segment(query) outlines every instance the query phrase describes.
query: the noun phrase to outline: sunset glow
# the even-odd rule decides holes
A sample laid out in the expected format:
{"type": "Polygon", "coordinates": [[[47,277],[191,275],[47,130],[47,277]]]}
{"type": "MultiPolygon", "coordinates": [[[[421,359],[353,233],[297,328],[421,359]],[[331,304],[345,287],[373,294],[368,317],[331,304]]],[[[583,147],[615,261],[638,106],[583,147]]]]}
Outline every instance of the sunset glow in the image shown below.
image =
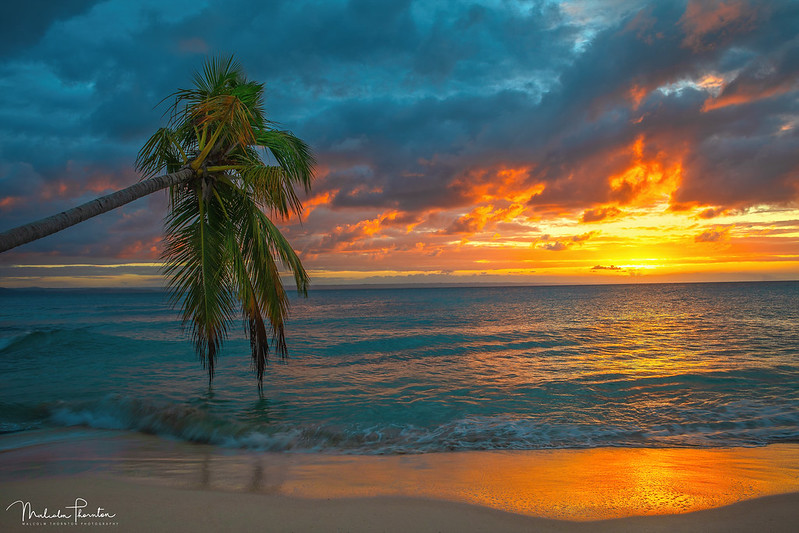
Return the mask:
{"type": "MultiPolygon", "coordinates": [[[[145,87],[153,72],[126,64],[125,53],[114,58],[130,76],[99,96],[100,69],[86,65],[82,74],[70,73],[53,47],[97,19],[99,9],[90,9],[52,26],[28,52],[36,61],[4,59],[5,85],[25,80],[43,94],[65,99],[73,117],[63,124],[77,132],[67,150],[20,110],[37,107],[46,116],[47,98],[33,105],[20,93],[3,103],[9,116],[19,114],[18,129],[2,126],[0,221],[5,228],[45,216],[136,181],[131,165],[143,138],[160,125],[156,101],[182,84],[203,55],[220,49],[235,50],[254,78],[266,81],[269,113],[313,146],[318,159],[317,181],[304,201],[304,218],[280,223],[317,285],[376,283],[483,283],[568,284],[775,280],[799,279],[799,78],[796,73],[795,9],[788,3],[736,1],[645,3],[546,2],[535,7],[512,3],[446,10],[417,6],[382,14],[379,35],[363,20],[334,43],[303,29],[310,23],[289,9],[263,24],[290,28],[321,41],[303,41],[301,59],[287,63],[279,57],[264,57],[236,43],[238,33],[223,30],[195,36],[190,23],[169,30],[178,37],[173,54],[158,58],[171,66],[154,87],[145,87]],[[46,161],[16,140],[37,138],[54,147],[46,161]],[[97,105],[100,100],[113,107],[112,114],[97,105]],[[357,84],[347,73],[360,72],[357,84]]],[[[162,285],[158,266],[166,195],[157,194],[93,221],[2,256],[2,286],[162,285]],[[119,268],[97,275],[96,269],[112,263],[119,268]]],[[[344,2],[319,14],[333,25],[356,16],[344,2]]],[[[278,32],[260,31],[263,48],[300,46],[278,32]]],[[[85,43],[101,65],[110,35],[100,34],[85,43]]],[[[134,36],[161,25],[148,17],[122,30],[134,36]]],[[[186,20],[209,15],[201,7],[186,20]]],[[[146,46],[129,54],[155,54],[146,46]]]]}

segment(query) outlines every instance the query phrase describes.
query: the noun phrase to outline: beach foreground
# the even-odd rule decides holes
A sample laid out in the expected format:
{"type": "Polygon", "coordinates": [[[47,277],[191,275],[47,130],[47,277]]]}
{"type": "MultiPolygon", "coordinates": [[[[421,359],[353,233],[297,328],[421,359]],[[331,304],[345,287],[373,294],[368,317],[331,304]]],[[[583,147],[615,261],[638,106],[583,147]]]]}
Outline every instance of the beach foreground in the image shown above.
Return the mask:
{"type": "Polygon", "coordinates": [[[0,442],[0,531],[74,528],[75,505],[82,506],[79,524],[117,531],[237,531],[253,529],[276,531],[794,531],[799,516],[799,444],[783,444],[757,448],[694,449],[686,448],[605,448],[573,450],[491,451],[382,456],[271,453],[226,449],[125,432],[68,429],[5,435],[0,442]]]}
{"type": "MultiPolygon", "coordinates": [[[[531,532],[663,532],[686,531],[720,532],[795,532],[799,497],[797,493],[765,497],[720,508],[686,514],[634,517],[609,520],[580,522],[525,516],[457,502],[399,497],[311,499],[269,494],[239,493],[205,490],[190,490],[138,484],[127,480],[81,476],[65,478],[4,483],[2,489],[4,496],[11,494],[24,501],[51,502],[65,510],[74,504],[72,495],[80,494],[87,503],[87,513],[96,512],[99,503],[114,518],[80,519],[80,523],[98,531],[136,532],[141,531],[279,531],[424,532],[428,531],[455,532],[531,532]]],[[[63,526],[53,525],[21,525],[20,506],[15,505],[16,512],[3,512],[0,529],[10,531],[75,529],[70,520],[65,520],[63,526]]]]}

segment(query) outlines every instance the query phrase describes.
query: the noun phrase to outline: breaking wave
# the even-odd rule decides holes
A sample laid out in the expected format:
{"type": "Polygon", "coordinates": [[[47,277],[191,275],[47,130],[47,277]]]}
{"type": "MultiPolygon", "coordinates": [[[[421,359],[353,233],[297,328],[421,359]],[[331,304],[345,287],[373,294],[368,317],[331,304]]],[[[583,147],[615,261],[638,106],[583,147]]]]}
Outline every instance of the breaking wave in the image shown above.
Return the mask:
{"type": "Polygon", "coordinates": [[[277,452],[319,452],[365,454],[400,454],[471,450],[517,450],[611,446],[621,447],[758,446],[775,442],[799,440],[799,412],[787,409],[767,408],[758,413],[750,412],[742,405],[742,411],[725,417],[720,415],[707,422],[672,423],[645,427],[554,423],[542,420],[495,417],[469,417],[430,427],[386,423],[367,426],[356,424],[315,424],[253,423],[221,416],[193,406],[155,402],[110,394],[99,402],[83,404],[61,404],[50,407],[49,419],[54,425],[88,427],[100,429],[127,430],[225,447],[277,452]]]}

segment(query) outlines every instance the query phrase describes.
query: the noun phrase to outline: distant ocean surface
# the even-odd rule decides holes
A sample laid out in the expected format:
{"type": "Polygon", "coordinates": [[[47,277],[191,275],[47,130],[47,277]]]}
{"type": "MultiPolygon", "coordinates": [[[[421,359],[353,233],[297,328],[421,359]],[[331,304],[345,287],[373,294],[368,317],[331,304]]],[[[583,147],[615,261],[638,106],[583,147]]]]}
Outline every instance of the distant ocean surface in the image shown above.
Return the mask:
{"type": "Polygon", "coordinates": [[[249,344],[240,328],[233,328],[220,358],[212,388],[163,292],[20,290],[0,291],[0,433],[13,434],[48,428],[83,427],[147,433],[174,439],[252,450],[365,454],[400,454],[457,450],[613,447],[698,447],[755,446],[799,440],[799,282],[546,287],[313,290],[307,299],[292,296],[292,314],[287,327],[288,363],[270,362],[260,398],[250,366],[249,344]]]}

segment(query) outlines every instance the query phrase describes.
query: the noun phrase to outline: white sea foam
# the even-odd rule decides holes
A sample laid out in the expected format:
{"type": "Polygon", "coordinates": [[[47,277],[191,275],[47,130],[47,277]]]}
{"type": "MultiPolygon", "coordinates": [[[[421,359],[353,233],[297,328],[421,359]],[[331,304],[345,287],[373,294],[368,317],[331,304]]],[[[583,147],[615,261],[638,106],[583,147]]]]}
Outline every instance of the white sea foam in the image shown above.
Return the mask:
{"type": "Polygon", "coordinates": [[[554,423],[534,419],[494,417],[469,417],[430,427],[391,423],[373,425],[320,423],[302,424],[251,424],[226,419],[195,408],[174,404],[159,404],[116,395],[111,395],[92,405],[57,406],[52,410],[51,421],[58,425],[137,431],[232,448],[242,448],[265,451],[325,452],[365,454],[398,454],[469,450],[513,450],[610,446],[633,446],[637,447],[761,445],[773,442],[775,434],[780,440],[799,438],[799,414],[788,410],[777,410],[767,407],[759,414],[754,412],[734,418],[653,426],[636,425],[624,426],[554,423]],[[753,425],[753,420],[759,420],[761,425],[753,425]]]}

